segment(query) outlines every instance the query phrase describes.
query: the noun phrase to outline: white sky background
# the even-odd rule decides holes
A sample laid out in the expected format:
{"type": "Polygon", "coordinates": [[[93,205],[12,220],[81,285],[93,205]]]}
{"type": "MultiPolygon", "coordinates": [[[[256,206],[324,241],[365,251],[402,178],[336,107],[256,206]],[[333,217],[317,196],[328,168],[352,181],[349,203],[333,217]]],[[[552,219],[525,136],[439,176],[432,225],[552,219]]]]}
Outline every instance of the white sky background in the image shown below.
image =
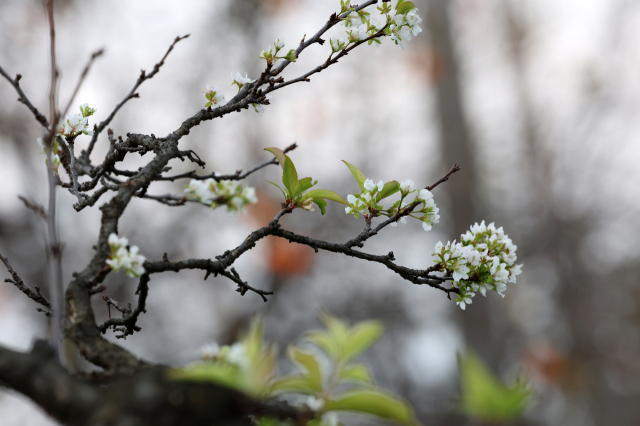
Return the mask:
{"type": "MultiPolygon", "coordinates": [[[[518,2],[533,29],[527,41],[527,85],[551,152],[557,152],[556,193],[569,217],[585,211],[600,211],[592,234],[585,236],[585,257],[601,266],[613,267],[615,259],[637,259],[639,226],[637,197],[640,94],[640,9],[633,1],[567,1],[533,0],[518,2]]],[[[428,39],[423,32],[405,51],[387,41],[382,48],[362,47],[307,82],[275,92],[263,118],[249,110],[202,124],[181,142],[182,149],[194,149],[208,164],[207,171],[230,173],[270,159],[262,147],[300,145],[291,155],[300,174],[320,180],[320,187],[353,194],[355,188],[342,158],[361,167],[366,176],[385,180],[410,178],[426,186],[451,166],[440,164],[433,90],[418,49],[424,49],[428,39]]],[[[340,2],[303,0],[286,2],[285,12],[267,17],[260,32],[256,51],[248,54],[244,39],[219,15],[228,2],[194,1],[179,5],[174,1],[134,2],[79,2],[61,10],[57,16],[58,64],[62,71],[61,95],[65,101],[91,52],[105,46],[106,56],[97,60],[73,105],[87,102],[98,111],[92,123],[102,121],[131,88],[141,69],[151,70],[176,35],[192,34],[176,46],[158,75],[138,88],[141,98],[129,101],[110,126],[118,136],[128,132],[167,135],[204,105],[204,85],[217,83],[230,99],[235,92],[229,73],[249,71],[253,79],[260,65],[257,54],[277,37],[284,37],[286,48],[295,48],[303,34],[314,34],[340,2]]],[[[467,113],[478,147],[486,194],[491,203],[515,212],[528,207],[519,192],[528,190],[517,171],[527,163],[522,156],[521,120],[517,111],[514,72],[507,58],[501,0],[459,1],[454,7],[467,113]]],[[[283,294],[277,305],[290,307],[287,317],[278,319],[279,328],[295,320],[308,328],[315,325],[311,314],[319,309],[345,305],[345,299],[366,302],[365,293],[399,293],[400,307],[409,311],[414,325],[402,338],[383,341],[403,352],[406,363],[392,368],[408,368],[425,377],[423,385],[436,387],[453,377],[455,353],[461,346],[460,332],[449,324],[455,306],[436,291],[402,282],[382,269],[333,255],[319,256],[315,272],[301,279],[300,288],[283,294]]],[[[152,361],[182,363],[192,360],[201,344],[219,338],[229,318],[265,308],[257,296],[238,297],[231,284],[220,279],[201,280],[202,273],[152,277],[148,319],[140,320],[145,332],[120,343],[152,361]]],[[[165,251],[187,257],[211,257],[237,245],[257,224],[194,206],[178,210],[135,199],[120,223],[120,231],[149,258],[156,259],[165,251]],[[180,240],[162,237],[168,227],[182,231],[180,240]]],[[[22,73],[22,88],[42,112],[47,112],[48,41],[43,9],[37,1],[4,0],[0,6],[0,64],[11,74],[22,73]]],[[[33,176],[23,176],[20,161],[6,135],[0,134],[3,166],[0,170],[0,214],[7,219],[26,214],[15,194],[24,194],[46,205],[45,173],[35,140],[40,130],[34,120],[28,131],[33,142],[33,176]]],[[[377,237],[366,248],[373,253],[393,250],[402,265],[422,267],[437,239],[451,239],[446,219],[428,235],[415,222],[377,237]]],[[[73,213],[71,195],[60,192],[61,232],[67,244],[65,272],[68,276],[88,261],[100,217],[96,208],[73,213]]],[[[10,287],[0,287],[0,344],[27,350],[32,336],[44,336],[44,322],[32,312],[31,302],[10,287]]],[[[341,207],[332,206],[328,218],[302,212],[283,221],[328,236],[331,220],[340,220],[340,229],[355,235],[362,224],[340,215],[341,207]]],[[[235,264],[244,279],[259,287],[265,260],[260,247],[235,264]]],[[[284,76],[296,77],[325,60],[330,50],[327,45],[309,48],[284,76]]],[[[543,287],[511,288],[504,302],[518,313],[528,313],[522,297],[550,298],[543,287]]],[[[29,114],[6,81],[0,82],[0,114],[22,117],[29,114]]],[[[279,170],[274,167],[247,180],[277,198],[277,190],[265,188],[264,179],[279,180],[279,170]]],[[[8,394],[0,394],[0,416],[17,410],[8,394]]],[[[31,416],[30,408],[14,424],[46,424],[42,417],[31,416]]],[[[152,187],[148,193],[182,192],[181,183],[152,187]]],[[[542,333],[549,325],[523,322],[522,328],[542,333]]],[[[93,159],[106,151],[106,135],[102,135],[93,159]]],[[[548,302],[540,304],[551,311],[541,315],[550,319],[559,311],[548,302]]],[[[191,165],[176,162],[173,172],[192,170],[191,165]]],[[[32,254],[33,262],[41,262],[45,252],[32,254]]],[[[77,142],[78,150],[90,139],[82,136],[77,142]]],[[[140,160],[126,161],[133,168],[143,164],[140,160]]],[[[298,329],[279,334],[295,338],[298,329]]]]}

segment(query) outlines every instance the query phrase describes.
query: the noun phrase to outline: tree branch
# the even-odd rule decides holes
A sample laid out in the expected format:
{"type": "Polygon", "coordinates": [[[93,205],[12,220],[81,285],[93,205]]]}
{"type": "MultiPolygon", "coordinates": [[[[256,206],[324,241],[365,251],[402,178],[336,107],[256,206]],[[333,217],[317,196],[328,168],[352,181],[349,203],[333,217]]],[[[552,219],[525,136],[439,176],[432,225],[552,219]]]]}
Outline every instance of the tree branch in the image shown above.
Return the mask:
{"type": "Polygon", "coordinates": [[[80,76],[79,80],[70,98],[68,103],[63,112],[61,116],[65,117],[70,108],[72,103],[75,98],[87,75],[92,65],[96,58],[100,57],[104,52],[103,48],[98,50],[92,54],[88,62],[80,76]]]}
{"type": "MultiPolygon", "coordinates": [[[[250,175],[263,168],[273,164],[275,165],[279,164],[276,158],[274,158],[253,168],[246,172],[242,173],[242,170],[237,170],[235,174],[224,175],[220,175],[214,172],[208,175],[200,176],[196,174],[196,171],[192,171],[178,175],[170,176],[164,176],[154,179],[158,181],[174,181],[178,179],[187,178],[198,180],[213,179],[217,181],[226,180],[240,180],[244,179],[250,175]]],[[[291,151],[297,148],[297,143],[293,143],[284,149],[283,152],[286,153],[291,151]]]]}
{"type": "Polygon", "coordinates": [[[447,278],[430,275],[434,268],[419,270],[403,267],[394,263],[395,258],[393,252],[381,256],[364,253],[353,249],[345,244],[331,243],[299,235],[282,229],[279,223],[279,219],[291,210],[282,210],[268,225],[253,232],[237,247],[233,250],[227,251],[213,261],[209,259],[192,259],[176,262],[169,262],[166,258],[162,261],[148,262],[144,263],[145,270],[149,273],[157,273],[167,271],[177,272],[183,269],[199,269],[206,270],[208,274],[222,274],[231,278],[223,273],[243,254],[254,247],[259,240],[267,236],[272,235],[280,237],[296,243],[309,246],[317,252],[323,250],[342,254],[360,259],[382,264],[399,275],[404,279],[419,285],[425,284],[448,293],[459,293],[458,288],[446,288],[441,285],[447,278]]]}
{"type": "Polygon", "coordinates": [[[81,153],[81,158],[83,162],[89,164],[89,157],[94,147],[100,133],[108,126],[122,106],[130,99],[139,97],[139,94],[135,92],[143,82],[154,77],[164,63],[169,54],[177,43],[182,40],[189,37],[190,33],[182,37],[177,36],[169,47],[167,51],[160,61],[154,65],[152,72],[147,75],[143,69],[138,79],[131,90],[122,101],[118,104],[107,118],[98,125],[94,126],[94,133],[87,149],[81,153]]]}
{"type": "Polygon", "coordinates": [[[138,296],[138,302],[136,308],[132,313],[130,309],[119,309],[123,314],[123,318],[111,318],[103,323],[99,328],[104,335],[109,327],[123,326],[123,334],[115,337],[127,338],[126,336],[131,335],[135,332],[138,332],[142,329],[136,325],[137,319],[141,313],[146,313],[146,301],[148,294],[148,283],[150,279],[148,274],[144,274],[140,278],[139,284],[136,293],[138,296]]]}
{"type": "MultiPolygon", "coordinates": [[[[381,223],[376,228],[372,229],[369,223],[362,232],[355,238],[345,243],[345,246],[350,247],[363,247],[363,242],[376,234],[385,227],[396,222],[402,217],[407,216],[422,202],[414,202],[401,209],[393,216],[381,223]]],[[[454,164],[450,170],[441,178],[436,182],[430,186],[424,188],[430,191],[440,184],[447,181],[452,174],[460,170],[460,166],[454,164]]]]}
{"type": "Polygon", "coordinates": [[[17,272],[13,268],[8,259],[0,252],[0,261],[2,261],[10,274],[12,275],[12,279],[6,279],[3,281],[8,282],[13,284],[21,291],[31,299],[40,304],[51,310],[51,304],[46,298],[40,291],[39,287],[36,286],[34,291],[24,284],[24,282],[17,272]]]}
{"type": "Polygon", "coordinates": [[[36,341],[30,353],[21,353],[0,347],[0,382],[20,392],[31,399],[56,420],[68,426],[101,425],[174,426],[200,426],[206,424],[225,426],[251,426],[248,415],[265,415],[281,419],[293,419],[296,424],[305,424],[300,420],[304,413],[282,404],[269,404],[254,399],[235,390],[210,382],[175,380],[170,379],[171,369],[161,366],[145,369],[132,376],[111,380],[108,386],[93,383],[71,375],[56,361],[55,354],[45,341],[36,341]]]}
{"type": "Polygon", "coordinates": [[[36,119],[45,129],[49,129],[49,123],[44,115],[38,111],[29,100],[20,87],[19,82],[22,77],[19,73],[13,80],[6,71],[0,66],[0,74],[6,78],[15,89],[19,95],[18,101],[24,104],[34,115],[36,119]]]}

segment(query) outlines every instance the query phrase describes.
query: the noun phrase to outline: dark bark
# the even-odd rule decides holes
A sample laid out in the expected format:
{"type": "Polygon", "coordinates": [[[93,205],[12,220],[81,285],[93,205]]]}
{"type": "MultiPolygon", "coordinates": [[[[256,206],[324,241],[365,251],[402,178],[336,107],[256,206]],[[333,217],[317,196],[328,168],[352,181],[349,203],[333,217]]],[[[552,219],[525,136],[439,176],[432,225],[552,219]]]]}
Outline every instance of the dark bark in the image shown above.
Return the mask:
{"type": "Polygon", "coordinates": [[[54,350],[46,341],[36,341],[30,353],[21,353],[0,347],[0,383],[26,395],[39,405],[52,417],[63,424],[73,426],[89,425],[96,426],[182,426],[211,424],[222,425],[250,425],[248,414],[268,414],[282,418],[297,418],[300,413],[288,407],[264,404],[234,390],[209,382],[178,381],[169,379],[167,367],[156,366],[142,370],[130,377],[98,383],[70,375],[57,361],[54,350]]]}

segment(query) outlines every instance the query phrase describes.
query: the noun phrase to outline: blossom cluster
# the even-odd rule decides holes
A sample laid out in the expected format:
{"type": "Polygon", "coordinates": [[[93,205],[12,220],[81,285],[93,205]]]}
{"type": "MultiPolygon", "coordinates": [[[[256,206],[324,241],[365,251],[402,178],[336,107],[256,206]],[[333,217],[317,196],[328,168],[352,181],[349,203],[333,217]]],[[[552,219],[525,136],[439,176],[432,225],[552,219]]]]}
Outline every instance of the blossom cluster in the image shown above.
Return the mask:
{"type": "Polygon", "coordinates": [[[515,265],[517,258],[516,253],[517,247],[505,233],[502,227],[496,228],[493,222],[487,226],[483,220],[481,224],[475,223],[461,238],[461,242],[449,242],[445,245],[440,242],[436,243],[434,256],[440,266],[439,270],[453,277],[453,285],[459,289],[460,293],[456,303],[464,310],[467,305],[472,303],[472,299],[478,291],[485,297],[487,289],[495,291],[503,297],[507,287],[507,283],[516,283],[516,276],[520,274],[522,265],[515,265]]]}
{"type": "Polygon", "coordinates": [[[146,259],[143,255],[138,254],[139,250],[137,246],[128,247],[128,239],[124,237],[120,238],[113,232],[108,238],[108,243],[111,249],[111,257],[105,263],[110,266],[114,272],[119,272],[121,269],[126,271],[126,274],[131,277],[137,277],[145,273],[144,267],[142,266],[146,259]]]}
{"type": "MultiPolygon", "coordinates": [[[[59,157],[60,151],[60,146],[58,140],[54,136],[52,143],[51,152],[48,158],[45,158],[45,163],[49,166],[50,164],[54,171],[54,173],[58,174],[58,168],[61,163],[60,156],[59,157]]],[[[41,154],[46,155],[46,148],[43,140],[40,136],[38,139],[37,137],[37,142],[42,149],[41,154]]]]}
{"type": "Polygon", "coordinates": [[[278,59],[283,59],[287,60],[291,62],[296,62],[297,57],[296,57],[294,49],[290,49],[285,56],[278,56],[278,54],[283,48],[285,44],[283,39],[278,38],[274,41],[273,45],[274,47],[269,46],[261,52],[259,57],[266,60],[268,65],[270,66],[276,63],[278,59]]]}
{"type": "MultiPolygon", "coordinates": [[[[67,115],[64,121],[57,126],[52,142],[50,155],[45,159],[45,163],[51,166],[56,174],[58,174],[58,168],[61,163],[60,156],[61,147],[57,139],[57,135],[61,135],[68,138],[75,137],[82,134],[93,136],[93,131],[88,129],[88,117],[95,113],[97,109],[90,108],[86,102],[79,107],[81,112],[78,114],[67,115]]],[[[37,138],[37,142],[42,149],[41,154],[46,155],[46,149],[43,138],[37,138]]]]}
{"type": "Polygon", "coordinates": [[[411,1],[399,0],[393,8],[388,1],[377,8],[381,15],[381,18],[372,18],[371,14],[377,7],[373,5],[355,11],[350,4],[350,0],[341,0],[341,14],[347,13],[342,22],[346,29],[346,37],[335,37],[330,39],[330,45],[333,53],[346,49],[350,45],[367,39],[381,32],[381,34],[369,40],[369,44],[376,43],[377,46],[381,44],[381,37],[390,36],[393,41],[404,49],[403,41],[408,41],[419,34],[422,30],[419,25],[423,21],[417,14],[418,10],[411,1]]]}
{"type": "Polygon", "coordinates": [[[205,96],[208,101],[205,105],[205,107],[212,107],[225,105],[226,103],[225,95],[217,85],[209,86],[211,85],[207,84],[204,92],[205,96]]]}
{"type": "MultiPolygon", "coordinates": [[[[205,107],[217,107],[225,105],[227,103],[224,92],[216,85],[206,85],[205,92],[204,90],[205,96],[208,101],[205,105],[205,107]]],[[[237,85],[239,91],[246,84],[255,82],[255,80],[250,79],[246,73],[244,77],[238,72],[235,75],[231,72],[231,77],[233,80],[232,85],[237,85]]],[[[252,103],[254,110],[261,116],[264,114],[265,110],[264,106],[259,103],[252,103]]],[[[269,95],[265,95],[265,100],[268,100],[272,97],[269,95]]]]}
{"type": "Polygon", "coordinates": [[[253,204],[257,202],[257,198],[254,187],[243,187],[238,181],[224,180],[217,181],[211,178],[204,180],[191,180],[185,190],[187,199],[194,199],[204,204],[210,205],[214,209],[224,205],[227,207],[227,212],[232,213],[236,213],[239,211],[245,212],[245,206],[248,204],[253,204]]]}
{"type": "Polygon", "coordinates": [[[93,131],[88,129],[88,118],[96,112],[96,109],[89,107],[87,103],[80,106],[80,114],[71,114],[66,116],[64,122],[59,125],[56,129],[56,133],[68,137],[74,137],[83,134],[91,136],[93,135],[93,131]]]}
{"type": "MultiPolygon", "coordinates": [[[[396,201],[388,210],[378,203],[386,196],[383,190],[386,186],[381,180],[376,184],[372,179],[366,179],[363,184],[364,188],[360,194],[348,194],[347,199],[349,206],[345,207],[346,214],[350,214],[357,218],[359,214],[365,215],[373,213],[376,214],[380,213],[386,216],[391,217],[397,214],[399,210],[415,202],[421,203],[423,207],[419,210],[415,210],[407,216],[421,220],[424,231],[431,231],[433,224],[438,223],[440,217],[438,208],[433,199],[433,195],[428,189],[423,189],[417,190],[413,181],[408,179],[398,185],[401,196],[400,200],[396,201]],[[415,197],[413,201],[409,202],[405,200],[411,193],[415,193],[415,197]]],[[[406,216],[402,216],[398,221],[390,224],[395,227],[398,223],[402,224],[406,224],[406,216]]]]}
{"type": "Polygon", "coordinates": [[[229,364],[237,366],[241,370],[247,370],[251,367],[251,362],[245,342],[239,341],[229,346],[227,345],[220,347],[216,342],[208,343],[200,348],[200,359],[206,362],[216,362],[229,364]]]}

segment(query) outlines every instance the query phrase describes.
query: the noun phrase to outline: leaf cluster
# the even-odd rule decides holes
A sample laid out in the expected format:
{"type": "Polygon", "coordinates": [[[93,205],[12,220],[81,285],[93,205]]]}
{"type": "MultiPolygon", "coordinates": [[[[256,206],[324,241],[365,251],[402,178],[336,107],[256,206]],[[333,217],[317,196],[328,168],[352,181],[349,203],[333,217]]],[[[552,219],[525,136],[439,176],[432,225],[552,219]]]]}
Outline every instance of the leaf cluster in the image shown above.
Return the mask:
{"type": "MultiPolygon", "coordinates": [[[[306,403],[306,409],[313,411],[307,426],[318,426],[326,413],[349,412],[372,416],[406,425],[417,425],[414,414],[407,402],[376,386],[367,365],[353,361],[373,345],[381,336],[383,328],[379,321],[364,321],[353,326],[324,312],[319,318],[325,329],[308,331],[303,339],[316,348],[292,345],[287,348],[287,356],[297,370],[292,374],[279,376],[276,367],[277,348],[264,342],[262,332],[262,323],[260,319],[254,319],[248,335],[235,345],[223,347],[213,362],[201,363],[174,370],[170,378],[180,380],[211,381],[239,389],[252,395],[265,398],[282,397],[303,403],[312,400],[316,404],[306,403]],[[234,365],[231,353],[238,344],[242,345],[246,361],[234,365]]],[[[270,419],[257,419],[259,425],[274,424],[270,419]]]]}
{"type": "Polygon", "coordinates": [[[329,190],[317,189],[309,190],[318,183],[310,177],[299,179],[296,168],[291,160],[280,148],[271,147],[264,150],[272,153],[277,159],[283,170],[282,182],[284,186],[284,191],[278,184],[267,181],[280,189],[285,199],[285,207],[290,210],[297,208],[301,208],[310,212],[314,202],[320,209],[322,214],[325,215],[327,203],[326,200],[337,202],[345,205],[349,205],[341,196],[334,192],[329,190]]]}

